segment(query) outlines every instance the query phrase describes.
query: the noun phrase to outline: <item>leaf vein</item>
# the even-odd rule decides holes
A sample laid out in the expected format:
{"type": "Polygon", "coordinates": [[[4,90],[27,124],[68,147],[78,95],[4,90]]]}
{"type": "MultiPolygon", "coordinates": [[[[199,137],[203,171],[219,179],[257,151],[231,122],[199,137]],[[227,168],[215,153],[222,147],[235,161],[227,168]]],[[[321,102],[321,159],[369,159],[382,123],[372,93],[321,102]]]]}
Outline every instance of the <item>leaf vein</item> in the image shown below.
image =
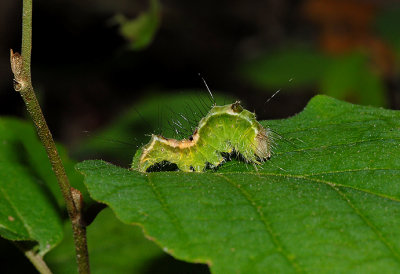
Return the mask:
{"type": "Polygon", "coordinates": [[[400,171],[400,169],[386,168],[361,168],[357,169],[339,170],[316,173],[305,175],[303,176],[307,176],[326,175],[333,174],[344,173],[368,171],[400,171]]]}
{"type": "Polygon", "coordinates": [[[250,194],[243,189],[237,186],[233,181],[226,177],[221,174],[216,175],[222,178],[239,191],[239,192],[247,201],[253,208],[263,223],[265,227],[267,232],[270,236],[273,242],[277,249],[276,249],[290,264],[297,272],[303,272],[298,264],[295,260],[293,255],[289,254],[284,248],[282,244],[273,230],[270,224],[264,215],[261,209],[261,205],[258,205],[252,198],[250,194]]]}
{"type": "Polygon", "coordinates": [[[340,123],[330,123],[322,124],[317,126],[311,127],[302,128],[297,130],[291,131],[282,132],[282,134],[289,134],[302,132],[307,131],[309,131],[313,129],[318,129],[325,128],[331,126],[352,125],[350,124],[357,123],[364,123],[368,122],[381,121],[388,122],[388,119],[367,119],[363,120],[352,120],[345,122],[341,121],[340,123]]]}
{"type": "Polygon", "coordinates": [[[170,219],[172,223],[175,227],[179,233],[186,237],[187,236],[182,227],[177,217],[173,213],[170,209],[167,202],[166,202],[157,188],[150,178],[150,174],[147,176],[145,176],[150,187],[157,200],[158,200],[163,210],[170,219]]]}
{"type": "Polygon", "coordinates": [[[264,173],[259,173],[259,174],[251,172],[227,172],[223,174],[250,174],[258,176],[266,176],[283,177],[299,179],[308,180],[320,183],[337,186],[341,187],[348,188],[362,192],[380,197],[381,198],[388,199],[393,201],[400,202],[400,199],[392,196],[387,195],[380,193],[373,192],[365,189],[354,187],[355,186],[345,185],[328,181],[315,178],[311,178],[312,175],[300,175],[286,174],[264,173]]]}
{"type": "Polygon", "coordinates": [[[400,255],[391,244],[384,236],[380,230],[363,214],[362,213],[352,202],[349,197],[336,186],[334,185],[330,185],[330,187],[336,191],[348,204],[354,211],[363,221],[377,236],[382,243],[386,246],[395,258],[399,261],[400,261],[400,255]]]}
{"type": "Polygon", "coordinates": [[[370,142],[381,141],[388,141],[395,140],[400,141],[400,138],[377,138],[375,139],[369,139],[352,142],[344,143],[340,143],[315,147],[302,148],[300,149],[287,151],[275,153],[275,155],[280,155],[294,152],[298,152],[314,150],[330,148],[340,146],[344,146],[353,145],[370,142]]]}

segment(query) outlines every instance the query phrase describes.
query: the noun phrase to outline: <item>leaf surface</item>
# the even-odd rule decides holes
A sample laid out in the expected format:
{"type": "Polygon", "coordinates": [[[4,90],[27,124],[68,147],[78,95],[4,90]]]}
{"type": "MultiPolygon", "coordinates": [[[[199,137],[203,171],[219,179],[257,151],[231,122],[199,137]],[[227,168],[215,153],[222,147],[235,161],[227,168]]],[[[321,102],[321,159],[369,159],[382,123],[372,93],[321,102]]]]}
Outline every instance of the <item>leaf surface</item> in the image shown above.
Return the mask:
{"type": "Polygon", "coordinates": [[[85,175],[85,182],[93,199],[109,205],[124,223],[142,225],[145,233],[170,254],[186,261],[207,263],[214,273],[317,272],[400,272],[400,144],[400,112],[354,105],[323,96],[317,96],[312,99],[303,112],[289,119],[261,122],[285,137],[276,139],[277,146],[271,159],[256,169],[251,165],[236,161],[227,162],[217,170],[201,173],[159,172],[145,174],[121,168],[99,160],[81,162],[76,168],[85,175]]]}

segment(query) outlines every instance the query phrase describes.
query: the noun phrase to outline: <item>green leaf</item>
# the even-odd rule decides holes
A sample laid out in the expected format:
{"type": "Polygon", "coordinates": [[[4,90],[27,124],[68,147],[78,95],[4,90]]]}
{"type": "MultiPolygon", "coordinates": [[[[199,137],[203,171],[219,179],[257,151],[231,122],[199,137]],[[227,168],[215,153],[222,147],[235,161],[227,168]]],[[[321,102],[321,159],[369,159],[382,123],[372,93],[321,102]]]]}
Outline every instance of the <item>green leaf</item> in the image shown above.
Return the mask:
{"type": "Polygon", "coordinates": [[[289,119],[262,122],[286,138],[276,140],[277,146],[274,156],[256,169],[252,165],[233,161],[224,164],[219,170],[202,173],[162,172],[145,174],[121,168],[99,160],[81,162],[76,168],[85,175],[85,182],[93,199],[108,204],[122,221],[129,224],[140,224],[149,236],[167,252],[180,259],[192,262],[208,263],[214,273],[325,272],[389,273],[400,272],[400,112],[354,105],[323,96],[315,96],[302,113],[289,119]]]}
{"type": "MultiPolygon", "coordinates": [[[[114,216],[110,209],[106,209],[99,213],[99,214],[91,225],[87,229],[87,238],[90,257],[91,271],[94,273],[138,273],[140,269],[152,259],[162,254],[161,250],[156,245],[144,238],[140,228],[123,224],[118,220],[114,216]]],[[[66,236],[61,244],[47,255],[45,258],[50,268],[56,273],[76,273],[77,268],[76,263],[74,247],[70,222],[67,222],[64,227],[64,232],[66,236]]]]}
{"type": "Polygon", "coordinates": [[[57,244],[62,238],[62,229],[56,201],[46,181],[50,181],[58,185],[50,175],[51,170],[48,160],[43,148],[38,141],[33,128],[28,124],[19,120],[10,118],[0,118],[0,233],[1,237],[15,241],[34,241],[38,243],[38,251],[40,255],[43,255],[57,244]]]}
{"type": "Polygon", "coordinates": [[[130,41],[130,45],[129,45],[132,50],[141,50],[145,48],[152,42],[157,31],[159,27],[160,23],[161,15],[160,17],[161,6],[158,0],[150,0],[150,7],[149,11],[141,13],[138,17],[133,19],[129,20],[123,15],[118,15],[113,18],[120,25],[119,31],[122,36],[126,39],[130,41]]]}

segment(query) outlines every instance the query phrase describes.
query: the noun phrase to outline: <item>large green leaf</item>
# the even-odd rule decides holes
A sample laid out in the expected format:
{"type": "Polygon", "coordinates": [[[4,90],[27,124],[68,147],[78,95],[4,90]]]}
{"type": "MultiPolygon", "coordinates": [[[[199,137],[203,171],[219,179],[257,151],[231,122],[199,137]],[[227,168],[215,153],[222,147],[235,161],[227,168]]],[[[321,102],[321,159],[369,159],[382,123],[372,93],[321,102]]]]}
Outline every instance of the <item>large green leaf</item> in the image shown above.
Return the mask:
{"type": "MultiPolygon", "coordinates": [[[[126,225],[117,220],[109,209],[105,209],[99,214],[91,225],[87,229],[87,237],[90,259],[91,269],[93,273],[137,273],[153,258],[162,254],[161,250],[151,242],[144,238],[140,228],[126,225]]],[[[70,222],[66,222],[64,229],[66,236],[61,244],[48,254],[45,258],[52,270],[56,273],[76,273],[77,268],[76,264],[74,244],[72,238],[72,231],[70,222]]]]}
{"type": "Polygon", "coordinates": [[[28,124],[19,120],[10,118],[0,118],[0,231],[0,236],[15,241],[33,241],[38,243],[38,252],[42,255],[55,246],[62,239],[62,229],[56,199],[52,194],[51,186],[46,183],[52,183],[57,184],[54,178],[50,175],[51,170],[44,149],[39,143],[32,127],[28,124]]]}
{"type": "Polygon", "coordinates": [[[160,172],[145,174],[121,168],[102,161],[85,161],[76,166],[85,176],[85,182],[93,198],[109,205],[124,223],[142,225],[145,232],[167,252],[178,258],[192,262],[207,262],[214,273],[315,272],[384,272],[389,273],[400,272],[400,112],[354,105],[323,96],[316,96],[299,115],[285,120],[262,122],[286,138],[277,140],[277,147],[274,156],[256,170],[253,166],[233,161],[224,164],[219,170],[202,173],[160,172]]]}

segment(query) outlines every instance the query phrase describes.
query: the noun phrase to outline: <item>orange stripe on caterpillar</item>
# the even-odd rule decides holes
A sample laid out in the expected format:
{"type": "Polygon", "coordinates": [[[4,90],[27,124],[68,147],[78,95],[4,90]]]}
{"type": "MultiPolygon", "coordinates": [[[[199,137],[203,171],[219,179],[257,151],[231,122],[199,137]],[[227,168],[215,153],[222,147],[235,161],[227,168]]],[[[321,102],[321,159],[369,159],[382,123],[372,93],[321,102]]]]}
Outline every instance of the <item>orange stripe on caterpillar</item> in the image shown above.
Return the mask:
{"type": "Polygon", "coordinates": [[[238,101],[235,103],[223,106],[213,106],[207,115],[201,119],[198,126],[193,135],[186,139],[181,140],[171,139],[158,135],[152,135],[150,142],[139,150],[132,164],[132,168],[143,172],[147,171],[150,166],[164,162],[175,163],[181,171],[194,171],[201,172],[208,166],[215,167],[221,164],[224,160],[222,153],[240,153],[247,162],[258,164],[267,159],[271,156],[272,141],[271,134],[268,128],[264,128],[256,119],[255,114],[243,108],[238,101]]]}

